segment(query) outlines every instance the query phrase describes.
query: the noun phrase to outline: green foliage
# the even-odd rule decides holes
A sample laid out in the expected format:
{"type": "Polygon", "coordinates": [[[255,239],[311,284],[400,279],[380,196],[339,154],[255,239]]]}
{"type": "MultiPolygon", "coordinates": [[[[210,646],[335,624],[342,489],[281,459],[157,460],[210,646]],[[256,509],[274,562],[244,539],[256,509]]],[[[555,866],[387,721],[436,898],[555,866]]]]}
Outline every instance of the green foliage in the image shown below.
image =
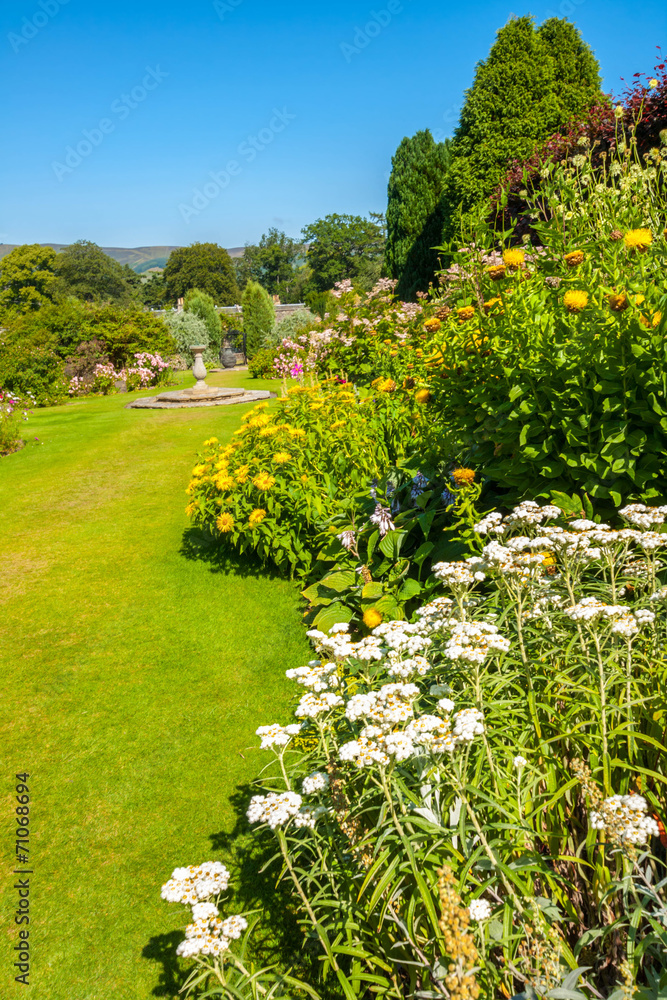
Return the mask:
{"type": "Polygon", "coordinates": [[[590,48],[573,25],[564,19],[550,18],[537,29],[530,16],[512,18],[499,31],[487,59],[477,66],[474,81],[467,93],[452,146],[453,162],[446,181],[445,208],[445,237],[454,235],[459,211],[468,212],[489,195],[512,161],[526,159],[539,142],[547,138],[574,116],[582,113],[601,99],[599,66],[590,48]]]}
{"type": "Polygon", "coordinates": [[[371,479],[377,478],[403,455],[412,430],[412,415],[406,399],[388,393],[360,400],[347,384],[327,383],[311,387],[293,386],[279,402],[280,409],[276,416],[264,412],[268,404],[262,402],[246,415],[233,444],[221,450],[216,440],[205,442],[205,450],[194,470],[189,490],[192,500],[187,510],[195,523],[203,526],[226,546],[242,554],[252,553],[290,575],[307,573],[315,560],[323,525],[336,514],[345,498],[360,491],[368,492],[371,479]]]}
{"type": "Polygon", "coordinates": [[[323,320],[327,313],[335,314],[337,305],[336,300],[329,291],[320,292],[312,291],[305,296],[306,307],[323,320]]]}
{"type": "Polygon", "coordinates": [[[164,273],[169,301],[174,303],[192,289],[198,289],[210,295],[216,305],[226,306],[239,303],[240,295],[232,261],[226,250],[217,244],[196,242],[189,246],[173,250],[170,255],[164,273]]]}
{"type": "Polygon", "coordinates": [[[179,313],[171,312],[166,315],[166,322],[175,344],[176,352],[182,356],[187,366],[191,366],[193,359],[190,349],[190,345],[205,345],[207,349],[204,353],[203,357],[205,364],[218,364],[219,360],[210,346],[208,330],[203,319],[191,312],[183,311],[179,313]]]}
{"type": "Polygon", "coordinates": [[[261,285],[254,281],[249,281],[246,285],[242,298],[243,320],[243,327],[246,339],[246,351],[249,358],[262,348],[270,334],[275,322],[275,311],[273,303],[268,293],[261,285]]]}
{"type": "Polygon", "coordinates": [[[75,296],[85,301],[105,301],[126,305],[136,299],[141,280],[128,265],[122,265],[108,255],[97,245],[89,241],[80,240],[67,247],[55,257],[55,270],[60,280],[59,287],[62,294],[75,296]]]}
{"type": "Polygon", "coordinates": [[[47,346],[28,346],[0,341],[0,387],[24,399],[29,398],[35,406],[49,406],[61,402],[66,395],[66,387],[63,360],[47,346]]]}
{"type": "Polygon", "coordinates": [[[38,309],[46,303],[52,300],[56,278],[54,272],[55,252],[49,247],[42,247],[36,244],[17,247],[0,260],[0,308],[15,310],[22,313],[38,309]]]}
{"type": "Polygon", "coordinates": [[[467,551],[460,528],[470,489],[455,490],[445,470],[430,469],[415,456],[399,461],[371,492],[367,489],[340,499],[337,511],[320,537],[321,547],[309,578],[317,580],[302,592],[309,604],[308,619],[316,628],[327,630],[338,621],[345,621],[360,629],[368,625],[368,613],[380,620],[409,618],[415,607],[428,599],[437,583],[431,573],[431,564],[438,560],[455,558],[467,551]],[[384,525],[376,523],[379,508],[383,510],[388,521],[384,525]]]}
{"type": "Polygon", "coordinates": [[[278,859],[299,900],[304,940],[318,939],[322,991],[339,988],[348,999],[373,995],[400,1000],[406,996],[526,997],[567,1000],[628,995],[657,998],[667,986],[665,857],[658,835],[665,822],[667,781],[664,704],[666,683],[664,599],[665,550],[664,511],[641,512],[650,531],[619,532],[600,529],[552,524],[560,511],[533,506],[479,525],[476,560],[440,563],[441,594],[418,611],[413,624],[385,623],[359,643],[327,624],[313,634],[315,663],[291,675],[299,682],[298,736],[278,727],[264,737],[277,758],[256,783],[260,792],[286,793],[281,812],[261,797],[253,799],[248,815],[275,839],[278,859]],[[493,544],[483,548],[491,522],[493,544]]]}
{"type": "Polygon", "coordinates": [[[249,374],[252,378],[271,379],[277,378],[274,365],[277,354],[276,348],[262,348],[255,353],[248,363],[248,370],[249,374]]]}
{"type": "Polygon", "coordinates": [[[277,346],[285,338],[293,338],[312,329],[313,325],[318,322],[317,317],[308,309],[299,309],[294,312],[287,315],[277,321],[267,338],[267,342],[277,346]]]}
{"type": "Polygon", "coordinates": [[[149,276],[147,280],[142,282],[139,288],[139,292],[142,303],[149,308],[156,309],[164,309],[168,301],[168,296],[166,283],[163,273],[154,273],[149,276]]]}
{"type": "Polygon", "coordinates": [[[222,327],[221,319],[215,308],[213,300],[208,294],[197,289],[193,289],[186,293],[183,305],[184,311],[194,314],[205,323],[208,334],[208,342],[212,351],[219,352],[221,343],[222,327]]]}
{"type": "Polygon", "coordinates": [[[617,507],[622,497],[667,497],[667,401],[664,384],[667,353],[665,334],[667,245],[663,232],[667,210],[654,167],[631,160],[632,142],[621,141],[623,151],[608,159],[602,175],[591,168],[590,153],[579,153],[568,163],[545,170],[535,200],[528,191],[534,227],[543,245],[534,255],[515,248],[505,252],[506,267],[489,271],[502,257],[481,250],[489,234],[477,230],[477,251],[460,256],[458,277],[450,276],[451,302],[458,305],[436,337],[431,363],[434,414],[451,452],[463,454],[493,482],[511,490],[511,496],[582,492],[617,507]]]}
{"type": "Polygon", "coordinates": [[[433,280],[438,264],[437,246],[441,243],[444,217],[442,199],[446,175],[451,163],[451,142],[436,143],[429,130],[425,130],[402,140],[392,160],[392,170],[388,186],[387,229],[387,241],[385,249],[385,269],[387,274],[398,280],[397,293],[403,300],[414,300],[416,291],[425,291],[433,280]]]}
{"type": "Polygon", "coordinates": [[[303,245],[272,226],[267,234],[263,234],[258,245],[246,244],[243,256],[235,261],[238,284],[243,289],[249,280],[260,284],[271,294],[281,294],[282,290],[294,281],[298,258],[303,254],[303,245]]]}
{"type": "Polygon", "coordinates": [[[305,227],[302,231],[304,239],[308,244],[307,260],[312,272],[312,282],[314,290],[323,291],[331,289],[336,283],[345,279],[355,280],[365,262],[382,261],[384,253],[385,234],[383,217],[371,213],[370,220],[359,216],[331,214],[305,227]]]}

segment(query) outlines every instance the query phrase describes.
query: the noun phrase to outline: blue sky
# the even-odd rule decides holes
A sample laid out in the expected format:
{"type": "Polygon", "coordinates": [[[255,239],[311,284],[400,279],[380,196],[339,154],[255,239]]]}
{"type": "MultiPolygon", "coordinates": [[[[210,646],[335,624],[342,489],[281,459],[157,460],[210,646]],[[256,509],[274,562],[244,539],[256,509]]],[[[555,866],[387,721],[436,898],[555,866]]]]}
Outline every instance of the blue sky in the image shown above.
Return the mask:
{"type": "Polygon", "coordinates": [[[513,14],[532,13],[538,23],[553,15],[573,19],[599,58],[606,90],[621,91],[621,77],[652,70],[667,24],[664,0],[543,0],[526,9],[501,2],[449,3],[423,0],[339,0],[335,3],[272,0],[5,0],[0,10],[4,119],[1,242],[68,242],[84,237],[106,246],[132,246],[213,241],[229,247],[256,241],[272,224],[296,236],[303,225],[332,212],[360,214],[384,210],[391,157],[402,137],[428,126],[439,139],[453,132],[465,88],[471,84],[476,63],[487,55],[497,30],[513,14]]]}

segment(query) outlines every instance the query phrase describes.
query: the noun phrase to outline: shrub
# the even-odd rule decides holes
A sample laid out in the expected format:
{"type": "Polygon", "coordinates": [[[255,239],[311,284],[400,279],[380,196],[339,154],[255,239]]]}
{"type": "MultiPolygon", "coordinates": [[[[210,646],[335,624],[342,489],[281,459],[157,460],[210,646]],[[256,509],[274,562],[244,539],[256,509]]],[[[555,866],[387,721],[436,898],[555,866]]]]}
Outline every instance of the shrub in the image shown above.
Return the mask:
{"type": "Polygon", "coordinates": [[[665,821],[664,640],[665,508],[624,507],[627,530],[617,531],[588,517],[559,526],[560,509],[527,502],[506,516],[493,512],[476,525],[478,556],[434,567],[446,592],[419,609],[412,624],[387,621],[356,642],[344,623],[311,632],[316,660],[286,673],[301,691],[293,727],[272,723],[257,730],[263,747],[273,750],[276,766],[264,770],[246,815],[276,841],[279,862],[299,901],[304,941],[318,940],[322,992],[339,989],[347,996],[446,996],[619,997],[623,989],[648,999],[667,984],[663,834],[665,821]]]}
{"type": "Polygon", "coordinates": [[[254,378],[269,379],[276,378],[275,362],[278,353],[275,348],[263,348],[255,353],[253,357],[249,360],[248,367],[249,375],[254,378]]]}
{"type": "Polygon", "coordinates": [[[97,364],[107,364],[110,360],[104,344],[101,340],[90,340],[79,344],[74,354],[67,358],[65,369],[65,376],[71,380],[75,378],[79,384],[92,381],[94,369],[97,364]]]}
{"type": "Polygon", "coordinates": [[[310,330],[318,321],[317,317],[307,309],[299,309],[277,321],[266,338],[266,346],[278,346],[284,338],[288,338],[292,339],[302,333],[310,330]]]}
{"type": "Polygon", "coordinates": [[[262,348],[269,337],[275,322],[275,311],[272,300],[264,288],[256,282],[249,281],[244,290],[242,299],[243,317],[243,327],[246,338],[246,351],[249,358],[262,348]]]}
{"type": "Polygon", "coordinates": [[[186,293],[183,305],[184,311],[193,314],[198,317],[205,323],[208,334],[208,343],[212,352],[218,353],[221,345],[222,325],[220,317],[215,308],[214,301],[208,294],[194,289],[186,293]]]}
{"type": "Polygon", "coordinates": [[[279,403],[279,411],[274,415],[264,411],[268,404],[261,403],[246,415],[233,443],[222,449],[213,438],[195,468],[188,490],[192,498],[186,509],[193,522],[203,526],[226,546],[240,553],[254,553],[264,562],[271,562],[284,572],[304,574],[312,564],[321,523],[334,515],[341,498],[367,485],[401,456],[410,437],[412,421],[408,398],[401,394],[381,393],[376,397],[359,398],[349,385],[325,383],[310,388],[295,385],[279,403]]]}
{"type": "Polygon", "coordinates": [[[27,420],[30,413],[19,397],[8,391],[0,389],[0,456],[11,454],[20,448],[23,443],[20,432],[20,419],[27,420]]]}
{"type": "Polygon", "coordinates": [[[63,362],[56,353],[47,347],[26,346],[0,341],[0,383],[4,390],[22,398],[28,398],[34,406],[47,406],[56,404],[62,401],[66,393],[66,385],[63,362]]]}
{"type": "Polygon", "coordinates": [[[191,368],[193,357],[189,349],[191,345],[202,344],[208,349],[204,352],[203,358],[206,365],[217,365],[220,361],[210,345],[209,334],[205,323],[200,317],[191,312],[169,312],[166,317],[166,322],[176,346],[176,350],[184,359],[186,368],[191,368]]]}
{"type": "Polygon", "coordinates": [[[451,314],[435,336],[436,349],[430,357],[432,412],[452,452],[463,451],[493,481],[517,496],[582,491],[618,506],[622,496],[650,498],[667,494],[667,406],[662,375],[666,362],[664,285],[667,245],[664,235],[665,203],[655,166],[634,161],[630,142],[607,161],[604,184],[592,167],[590,150],[568,163],[546,168],[533,207],[533,225],[543,245],[532,253],[518,247],[483,253],[484,232],[479,232],[475,251],[462,255],[450,273],[451,314]]]}

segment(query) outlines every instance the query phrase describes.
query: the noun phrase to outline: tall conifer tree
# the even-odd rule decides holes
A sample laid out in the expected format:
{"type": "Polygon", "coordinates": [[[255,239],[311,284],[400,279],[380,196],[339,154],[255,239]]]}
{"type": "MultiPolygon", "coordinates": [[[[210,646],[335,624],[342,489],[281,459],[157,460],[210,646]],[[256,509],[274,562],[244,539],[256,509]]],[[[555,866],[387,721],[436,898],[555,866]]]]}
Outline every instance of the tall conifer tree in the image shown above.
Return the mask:
{"type": "Polygon", "coordinates": [[[512,161],[527,158],[536,146],[577,115],[601,99],[599,65],[590,47],[585,43],[576,27],[565,19],[551,18],[536,29],[532,17],[511,18],[499,32],[486,60],[478,64],[472,86],[467,92],[453,144],[453,163],[447,177],[445,201],[445,235],[455,235],[458,212],[465,214],[489,196],[512,161]]]}
{"type": "Polygon", "coordinates": [[[385,253],[385,269],[390,276],[398,279],[397,294],[403,299],[412,299],[417,291],[426,290],[437,267],[437,252],[433,248],[440,244],[443,224],[442,197],[445,179],[450,162],[449,143],[436,143],[429,130],[418,131],[412,138],[403,138],[392,160],[392,171],[388,185],[387,238],[385,253]]]}

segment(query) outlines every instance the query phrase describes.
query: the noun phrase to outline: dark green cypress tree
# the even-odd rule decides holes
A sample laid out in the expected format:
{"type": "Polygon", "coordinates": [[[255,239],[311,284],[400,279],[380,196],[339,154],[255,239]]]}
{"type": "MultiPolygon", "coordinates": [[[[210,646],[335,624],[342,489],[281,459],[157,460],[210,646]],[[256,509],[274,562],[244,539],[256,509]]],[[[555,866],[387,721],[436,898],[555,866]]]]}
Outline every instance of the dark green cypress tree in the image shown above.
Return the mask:
{"type": "Polygon", "coordinates": [[[404,299],[414,299],[416,291],[426,291],[438,265],[436,246],[440,244],[443,225],[442,196],[446,176],[450,161],[449,143],[436,143],[429,130],[424,130],[402,140],[392,160],[392,170],[388,185],[387,240],[385,251],[385,269],[390,276],[398,279],[397,294],[404,299]]]}
{"type": "Polygon", "coordinates": [[[453,144],[453,162],[446,181],[445,208],[445,237],[456,235],[456,218],[474,209],[490,195],[512,161],[527,158],[535,148],[574,116],[584,111],[601,99],[599,64],[575,26],[563,19],[551,18],[537,28],[530,16],[511,19],[498,33],[487,59],[478,64],[472,86],[467,92],[453,144]]]}
{"type": "Polygon", "coordinates": [[[273,301],[267,292],[260,284],[251,280],[246,285],[242,297],[243,327],[246,338],[246,352],[249,359],[262,348],[275,323],[275,311],[273,301]]]}

